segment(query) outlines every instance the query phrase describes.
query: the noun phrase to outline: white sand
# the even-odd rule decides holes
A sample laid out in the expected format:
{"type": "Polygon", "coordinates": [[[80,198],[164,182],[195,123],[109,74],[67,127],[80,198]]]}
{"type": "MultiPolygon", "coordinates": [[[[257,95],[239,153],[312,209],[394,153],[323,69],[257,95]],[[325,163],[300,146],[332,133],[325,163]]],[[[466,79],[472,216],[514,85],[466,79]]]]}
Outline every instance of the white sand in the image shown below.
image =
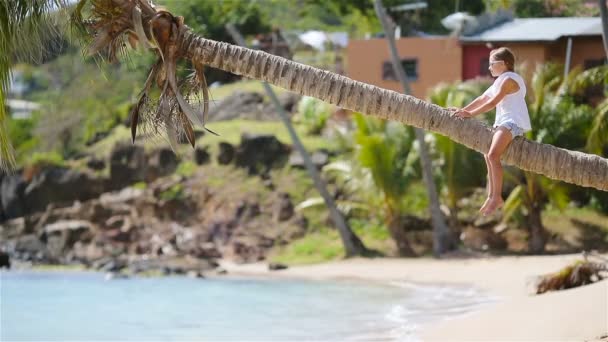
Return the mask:
{"type": "Polygon", "coordinates": [[[532,295],[533,282],[536,276],[557,271],[573,261],[581,258],[580,254],[575,255],[508,257],[440,260],[432,259],[353,259],[316,265],[291,267],[280,271],[268,271],[265,263],[239,265],[223,260],[221,264],[231,275],[317,279],[358,279],[383,282],[396,280],[420,283],[471,285],[500,296],[502,301],[479,312],[423,327],[420,333],[422,340],[465,341],[589,341],[608,335],[608,281],[603,281],[592,285],[540,295],[532,295]]]}

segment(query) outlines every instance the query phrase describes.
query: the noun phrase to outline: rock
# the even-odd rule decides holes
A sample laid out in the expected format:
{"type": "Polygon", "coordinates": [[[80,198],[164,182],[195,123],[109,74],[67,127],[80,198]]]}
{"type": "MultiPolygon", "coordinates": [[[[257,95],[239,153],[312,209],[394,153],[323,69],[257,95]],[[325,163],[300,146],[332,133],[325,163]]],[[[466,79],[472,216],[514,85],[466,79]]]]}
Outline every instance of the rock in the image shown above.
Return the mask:
{"type": "Polygon", "coordinates": [[[129,277],[128,275],[123,273],[117,272],[109,272],[105,274],[104,278],[106,281],[118,279],[128,279],[129,277]]]}
{"type": "Polygon", "coordinates": [[[279,200],[275,203],[273,211],[273,220],[279,222],[289,220],[293,216],[294,212],[294,207],[291,201],[290,197],[288,193],[279,193],[279,200]]]}
{"type": "Polygon", "coordinates": [[[151,182],[159,178],[172,174],[176,170],[179,163],[177,158],[174,152],[169,148],[162,148],[152,151],[148,157],[145,178],[146,182],[151,182]]]}
{"type": "Polygon", "coordinates": [[[46,260],[46,248],[42,241],[34,234],[29,234],[20,237],[16,239],[14,247],[16,258],[24,260],[33,261],[41,261],[46,260]]]}
{"type": "Polygon", "coordinates": [[[20,217],[14,219],[3,222],[0,226],[0,240],[7,240],[18,237],[26,233],[28,233],[26,227],[26,222],[25,217],[20,217]]]}
{"type": "Polygon", "coordinates": [[[235,221],[245,220],[249,220],[259,215],[261,212],[259,204],[255,202],[251,203],[245,200],[241,200],[237,206],[234,216],[235,221]]]}
{"type": "Polygon", "coordinates": [[[219,275],[224,275],[228,274],[227,270],[224,269],[220,267],[218,267],[215,271],[216,274],[219,275]]]}
{"type": "Polygon", "coordinates": [[[10,259],[9,254],[4,252],[0,250],[0,269],[5,268],[10,269],[11,267],[10,259]]]}
{"type": "MultiPolygon", "coordinates": [[[[313,164],[317,169],[321,169],[324,166],[329,163],[329,155],[324,151],[315,151],[310,157],[313,164]]],[[[292,167],[296,168],[305,169],[305,164],[303,158],[299,152],[294,150],[289,157],[288,164],[292,167]]]]}
{"type": "Polygon", "coordinates": [[[254,134],[243,133],[241,137],[241,143],[236,150],[235,157],[235,162],[238,167],[246,168],[250,174],[266,173],[273,167],[280,167],[284,165],[288,158],[290,147],[281,143],[274,135],[254,134]]]}
{"type": "Polygon", "coordinates": [[[110,189],[120,189],[137,182],[144,181],[145,177],[145,153],[143,147],[129,143],[124,143],[120,144],[116,144],[113,149],[110,156],[110,189]]]}
{"type": "Polygon", "coordinates": [[[71,220],[69,221],[61,221],[51,224],[45,226],[41,240],[46,241],[46,249],[50,258],[54,260],[60,260],[64,255],[67,250],[72,248],[77,241],[80,241],[84,243],[92,241],[93,236],[91,223],[87,221],[77,220],[71,220]]]}
{"type": "MultiPolygon", "coordinates": [[[[217,106],[212,106],[209,113],[209,117],[211,121],[219,121],[235,119],[247,119],[259,121],[270,121],[277,120],[278,116],[276,109],[272,103],[264,101],[264,97],[261,93],[251,92],[235,91],[233,94],[225,98],[217,106]]],[[[280,105],[289,113],[292,113],[300,99],[300,95],[294,93],[286,92],[278,95],[280,105]]]]}
{"type": "Polygon", "coordinates": [[[279,263],[269,263],[268,265],[268,269],[272,271],[279,270],[287,269],[288,267],[287,265],[279,263]]]}
{"type": "Polygon", "coordinates": [[[208,151],[207,152],[207,147],[201,148],[202,147],[197,147],[194,151],[194,160],[197,165],[202,165],[207,164],[210,160],[210,155],[208,151]]]}
{"type": "Polygon", "coordinates": [[[121,259],[112,259],[110,260],[106,260],[106,262],[100,265],[99,264],[98,270],[104,272],[112,272],[114,273],[119,272],[127,267],[127,262],[121,259]]]}
{"type": "Polygon", "coordinates": [[[205,278],[202,272],[194,270],[191,270],[187,272],[186,275],[191,278],[205,278]]]}
{"type": "Polygon", "coordinates": [[[26,202],[25,203],[24,195],[27,184],[21,175],[17,173],[14,174],[6,175],[2,178],[2,183],[0,186],[0,202],[2,205],[4,218],[9,219],[23,216],[28,212],[26,202]]]}
{"type": "Polygon", "coordinates": [[[104,169],[106,165],[105,161],[101,159],[96,158],[92,158],[87,161],[87,167],[91,169],[92,170],[99,171],[104,169]]]}
{"type": "Polygon", "coordinates": [[[227,165],[231,163],[234,158],[235,154],[235,150],[234,146],[228,143],[224,142],[220,142],[219,145],[219,150],[217,158],[218,163],[221,165],[227,165]]]}
{"type": "Polygon", "coordinates": [[[473,227],[466,227],[462,232],[459,239],[463,242],[464,246],[476,251],[499,250],[503,250],[507,248],[507,242],[504,238],[499,235],[495,234],[492,230],[488,229],[484,229],[473,227]]]}
{"type": "Polygon", "coordinates": [[[28,206],[28,213],[45,210],[48,204],[52,203],[57,204],[65,203],[66,204],[76,201],[85,201],[98,196],[104,191],[104,181],[88,174],[68,169],[56,167],[51,167],[38,172],[25,189],[24,198],[28,206]]]}

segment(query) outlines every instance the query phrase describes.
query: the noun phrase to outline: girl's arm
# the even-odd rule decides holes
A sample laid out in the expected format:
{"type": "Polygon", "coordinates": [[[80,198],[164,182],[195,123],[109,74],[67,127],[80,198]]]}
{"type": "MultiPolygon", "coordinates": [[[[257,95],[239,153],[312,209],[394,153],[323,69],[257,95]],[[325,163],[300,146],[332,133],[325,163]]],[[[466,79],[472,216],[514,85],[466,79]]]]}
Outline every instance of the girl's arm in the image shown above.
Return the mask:
{"type": "Polygon", "coordinates": [[[485,95],[482,95],[478,97],[462,109],[468,111],[469,111],[473,110],[482,105],[482,104],[490,99],[489,97],[485,95]]]}
{"type": "Polygon", "coordinates": [[[496,107],[500,101],[502,101],[506,95],[514,93],[519,90],[519,86],[516,81],[508,77],[501,85],[498,92],[495,96],[491,97],[484,96],[486,99],[480,103],[480,105],[470,110],[466,108],[469,107],[476,101],[474,101],[466,107],[455,112],[454,115],[461,117],[472,117],[489,111],[496,107]]]}

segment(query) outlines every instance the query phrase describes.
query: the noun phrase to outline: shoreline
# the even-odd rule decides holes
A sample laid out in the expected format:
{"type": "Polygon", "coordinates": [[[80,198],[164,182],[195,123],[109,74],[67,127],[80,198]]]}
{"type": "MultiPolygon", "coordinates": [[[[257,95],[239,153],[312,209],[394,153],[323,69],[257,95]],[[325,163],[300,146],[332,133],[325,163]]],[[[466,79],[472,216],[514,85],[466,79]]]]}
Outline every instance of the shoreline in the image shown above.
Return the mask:
{"type": "MultiPolygon", "coordinates": [[[[431,258],[379,258],[373,259],[355,258],[319,264],[292,266],[286,269],[270,271],[267,263],[238,264],[225,260],[219,260],[219,267],[226,270],[228,274],[205,274],[206,278],[215,279],[227,278],[288,279],[311,281],[353,281],[357,283],[395,286],[395,282],[417,286],[440,286],[472,288],[498,300],[466,314],[421,325],[415,335],[425,341],[608,341],[608,279],[590,285],[534,296],[533,287],[536,277],[558,271],[583,256],[578,254],[539,256],[501,256],[435,259],[431,258]]],[[[30,270],[83,272],[87,270],[78,268],[33,266],[30,270]]]]}
{"type": "Polygon", "coordinates": [[[580,254],[537,256],[507,256],[453,259],[414,258],[410,259],[366,259],[356,258],[314,265],[292,266],[285,270],[269,271],[266,263],[244,264],[240,265],[224,260],[219,265],[228,271],[228,275],[273,278],[283,278],[317,280],[359,280],[374,283],[402,281],[421,285],[468,286],[500,297],[500,301],[465,315],[422,326],[416,335],[425,341],[578,341],[608,341],[608,279],[589,285],[535,296],[532,290],[536,277],[557,271],[574,261],[582,259],[580,254]]]}

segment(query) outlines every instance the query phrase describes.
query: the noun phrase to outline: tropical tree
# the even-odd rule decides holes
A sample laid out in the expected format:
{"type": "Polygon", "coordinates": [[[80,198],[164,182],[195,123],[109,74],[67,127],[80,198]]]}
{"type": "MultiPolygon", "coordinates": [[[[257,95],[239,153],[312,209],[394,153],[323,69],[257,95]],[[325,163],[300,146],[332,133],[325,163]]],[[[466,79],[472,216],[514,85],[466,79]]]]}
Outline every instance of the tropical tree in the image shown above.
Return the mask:
{"type": "MultiPolygon", "coordinates": [[[[143,110],[141,120],[134,120],[139,124],[148,123],[160,129],[184,132],[188,130],[188,122],[204,124],[203,115],[204,109],[198,112],[186,103],[178,85],[175,72],[175,65],[179,59],[189,60],[195,67],[210,66],[255,79],[260,79],[303,95],[313,96],[341,107],[436,132],[449,137],[457,142],[483,153],[487,152],[490,145],[491,129],[476,120],[463,120],[452,117],[447,110],[416,98],[355,81],[343,76],[297,63],[262,52],[206,39],[195,34],[188,28],[180,17],[176,17],[167,11],[157,10],[147,0],[97,0],[92,2],[88,26],[94,39],[90,49],[91,53],[103,53],[109,57],[115,57],[118,50],[124,47],[126,41],[153,49],[159,56],[137,107],[138,113],[143,110]],[[159,99],[150,91],[156,83],[161,90],[159,99]],[[152,120],[146,114],[159,112],[160,116],[152,120]],[[154,110],[159,105],[160,111],[154,110]]],[[[542,174],[550,178],[608,191],[608,160],[598,156],[575,152],[523,139],[516,139],[504,154],[503,161],[516,166],[524,170],[542,174]]],[[[180,84],[193,86],[192,82],[180,84]]],[[[87,0],[82,0],[79,5],[85,4],[87,0]]]]}
{"type": "MultiPolygon", "coordinates": [[[[426,186],[429,199],[429,206],[433,227],[434,237],[433,249],[435,256],[439,256],[449,250],[453,248],[454,244],[443,214],[441,210],[433,175],[431,162],[425,137],[426,133],[423,129],[415,128],[416,139],[419,147],[423,178],[426,186]]],[[[394,71],[403,88],[405,94],[410,94],[411,91],[407,77],[402,65],[397,51],[394,34],[395,26],[391,18],[387,15],[383,6],[380,0],[375,0],[374,5],[377,15],[383,27],[388,44],[394,71]]]]}
{"type": "Polygon", "coordinates": [[[412,153],[415,136],[411,130],[401,125],[391,122],[369,118],[357,113],[355,117],[356,127],[355,135],[356,149],[356,159],[361,166],[368,171],[377,191],[381,193],[384,220],[395,243],[400,256],[412,256],[414,252],[408,242],[404,228],[401,224],[401,219],[403,198],[412,182],[419,175],[413,165],[417,160],[416,155],[412,153]]]}
{"type": "MultiPolygon", "coordinates": [[[[558,145],[569,149],[582,150],[586,146],[590,130],[599,128],[593,126],[595,110],[589,105],[580,101],[582,92],[597,81],[602,85],[606,83],[603,77],[596,77],[606,72],[604,66],[584,72],[577,68],[572,70],[564,79],[560,66],[553,64],[538,65],[532,76],[531,87],[533,98],[529,106],[530,114],[533,130],[527,133],[527,138],[540,142],[558,145]]],[[[529,230],[529,251],[533,253],[540,253],[544,251],[547,240],[547,233],[542,221],[542,212],[548,204],[552,204],[555,208],[562,209],[569,203],[568,190],[563,184],[530,172],[518,172],[511,170],[508,177],[518,184],[507,198],[504,208],[504,220],[513,218],[518,220],[529,230]]]]}
{"type": "MultiPolygon", "coordinates": [[[[450,213],[450,226],[455,229],[459,229],[458,212],[458,200],[470,194],[472,190],[482,185],[486,174],[486,168],[482,155],[457,143],[445,136],[439,134],[435,134],[434,150],[439,159],[441,183],[450,213]]],[[[442,107],[455,107],[462,108],[489,87],[488,81],[480,80],[465,81],[452,84],[439,84],[431,90],[428,97],[431,102],[442,107]]]]}
{"type": "Polygon", "coordinates": [[[15,164],[12,146],[6,130],[6,119],[8,115],[5,104],[10,82],[10,68],[17,60],[41,60],[52,47],[53,39],[57,37],[59,30],[58,23],[61,15],[54,15],[54,11],[66,5],[65,0],[12,0],[0,2],[0,171],[7,171],[13,168],[15,164]]]}

